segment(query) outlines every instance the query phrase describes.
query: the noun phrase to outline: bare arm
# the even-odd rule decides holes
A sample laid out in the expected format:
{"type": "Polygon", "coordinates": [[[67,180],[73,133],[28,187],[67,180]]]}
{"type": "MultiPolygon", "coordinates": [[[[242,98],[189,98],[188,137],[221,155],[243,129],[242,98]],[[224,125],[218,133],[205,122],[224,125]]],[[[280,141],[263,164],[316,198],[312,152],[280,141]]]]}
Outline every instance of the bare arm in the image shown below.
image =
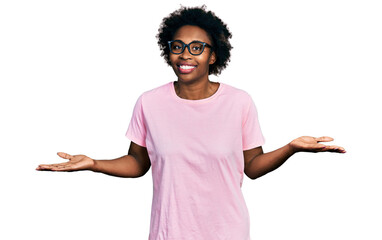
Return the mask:
{"type": "Polygon", "coordinates": [[[99,172],[110,175],[114,176],[130,178],[134,178],[143,176],[150,168],[151,164],[146,148],[131,142],[128,154],[119,158],[110,160],[95,160],[88,157],[84,155],[72,155],[65,153],[59,152],[58,155],[62,158],[70,160],[64,163],[52,164],[43,164],[38,166],[36,170],[63,171],[69,171],[90,170],[95,172],[99,172]]]}
{"type": "Polygon", "coordinates": [[[94,160],[94,165],[90,170],[97,172],[101,172],[109,175],[121,177],[132,178],[140,177],[146,174],[150,167],[151,163],[146,148],[138,145],[132,142],[131,143],[128,154],[119,158],[111,160],[94,160]]]}
{"type": "Polygon", "coordinates": [[[250,179],[255,179],[264,175],[276,169],[282,165],[288,158],[295,153],[289,148],[289,144],[283,147],[268,153],[263,153],[262,147],[255,148],[244,152],[244,158],[249,160],[246,165],[245,169],[245,173],[250,179]]]}
{"type": "Polygon", "coordinates": [[[305,136],[296,139],[284,146],[276,150],[267,153],[263,153],[262,147],[255,148],[242,152],[244,153],[245,167],[245,173],[250,179],[255,179],[264,175],[278,168],[289,158],[295,153],[303,151],[306,152],[321,152],[326,151],[344,153],[346,152],[344,148],[334,145],[330,146],[318,143],[321,142],[326,142],[334,140],[329,137],[323,137],[317,138],[305,136]]]}

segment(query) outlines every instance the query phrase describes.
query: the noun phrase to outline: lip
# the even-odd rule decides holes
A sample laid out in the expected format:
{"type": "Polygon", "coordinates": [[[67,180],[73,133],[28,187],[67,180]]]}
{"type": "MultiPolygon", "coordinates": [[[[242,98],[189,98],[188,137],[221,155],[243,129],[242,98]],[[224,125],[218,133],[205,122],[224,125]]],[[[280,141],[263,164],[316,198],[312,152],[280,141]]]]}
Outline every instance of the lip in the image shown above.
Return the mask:
{"type": "Polygon", "coordinates": [[[181,62],[176,65],[179,72],[179,73],[183,74],[187,74],[193,72],[197,67],[197,65],[181,62]],[[183,69],[180,67],[181,65],[184,66],[191,66],[194,68],[187,69],[183,69]]]}

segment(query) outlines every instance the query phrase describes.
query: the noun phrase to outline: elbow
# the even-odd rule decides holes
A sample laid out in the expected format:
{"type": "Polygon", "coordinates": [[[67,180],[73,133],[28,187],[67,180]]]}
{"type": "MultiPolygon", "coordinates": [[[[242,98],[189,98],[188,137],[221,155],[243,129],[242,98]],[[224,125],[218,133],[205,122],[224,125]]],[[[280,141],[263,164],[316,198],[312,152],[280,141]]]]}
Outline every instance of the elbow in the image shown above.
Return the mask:
{"type": "Polygon", "coordinates": [[[261,176],[250,176],[252,177],[248,176],[251,180],[254,180],[260,177],[261,176]]]}
{"type": "Polygon", "coordinates": [[[146,174],[149,170],[151,165],[148,165],[150,166],[146,167],[143,169],[142,170],[136,177],[133,178],[136,178],[143,177],[145,174],[146,176],[146,174]]]}
{"type": "Polygon", "coordinates": [[[258,178],[259,176],[253,173],[251,173],[245,172],[245,174],[249,179],[254,180],[258,178]]]}
{"type": "Polygon", "coordinates": [[[248,178],[252,180],[258,179],[260,177],[266,174],[267,173],[261,173],[257,172],[251,173],[247,172],[245,173],[248,178]]]}

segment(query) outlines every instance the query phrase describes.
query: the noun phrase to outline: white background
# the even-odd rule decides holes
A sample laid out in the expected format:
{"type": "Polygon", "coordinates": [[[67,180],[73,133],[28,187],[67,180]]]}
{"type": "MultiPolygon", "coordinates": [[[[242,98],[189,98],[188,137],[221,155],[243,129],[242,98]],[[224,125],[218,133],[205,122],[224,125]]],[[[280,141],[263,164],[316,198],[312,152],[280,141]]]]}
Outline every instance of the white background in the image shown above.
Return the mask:
{"type": "Polygon", "coordinates": [[[123,179],[86,171],[69,173],[39,172],[34,170],[38,164],[61,162],[56,152],[62,151],[71,154],[85,154],[96,159],[110,159],[119,157],[127,153],[130,142],[124,135],[129,123],[135,101],[141,93],[177,79],[161,57],[155,36],[162,19],[182,4],[189,7],[204,4],[226,23],[233,34],[231,63],[221,76],[210,78],[245,90],[251,94],[258,109],[261,127],[266,138],[265,151],[271,151],[302,135],[320,136],[327,135],[336,139],[333,143],[346,148],[347,154],[321,153],[298,153],[277,170],[253,181],[246,177],[242,188],[251,217],[251,235],[253,240],[305,239],[382,239],[381,226],[381,150],[380,143],[381,103],[380,90],[382,58],[382,9],[379,1],[364,0],[276,1],[183,1],[50,1],[12,1],[0,2],[0,38],[1,170],[0,239],[148,239],[152,193],[151,169],[144,177],[136,179],[123,179]]]}

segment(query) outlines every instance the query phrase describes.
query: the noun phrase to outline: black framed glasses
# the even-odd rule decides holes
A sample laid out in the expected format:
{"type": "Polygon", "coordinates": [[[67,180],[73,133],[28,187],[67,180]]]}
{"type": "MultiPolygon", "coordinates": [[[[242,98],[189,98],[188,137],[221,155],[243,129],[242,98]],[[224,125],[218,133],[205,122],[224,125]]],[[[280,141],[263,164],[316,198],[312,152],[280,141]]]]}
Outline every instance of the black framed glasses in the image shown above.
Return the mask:
{"type": "Polygon", "coordinates": [[[191,43],[187,44],[186,44],[180,40],[174,40],[172,41],[168,41],[170,52],[174,54],[182,54],[184,51],[186,47],[187,47],[190,54],[195,55],[199,55],[203,53],[205,47],[208,47],[212,49],[214,48],[210,45],[204,42],[198,41],[192,41],[191,43]]]}

